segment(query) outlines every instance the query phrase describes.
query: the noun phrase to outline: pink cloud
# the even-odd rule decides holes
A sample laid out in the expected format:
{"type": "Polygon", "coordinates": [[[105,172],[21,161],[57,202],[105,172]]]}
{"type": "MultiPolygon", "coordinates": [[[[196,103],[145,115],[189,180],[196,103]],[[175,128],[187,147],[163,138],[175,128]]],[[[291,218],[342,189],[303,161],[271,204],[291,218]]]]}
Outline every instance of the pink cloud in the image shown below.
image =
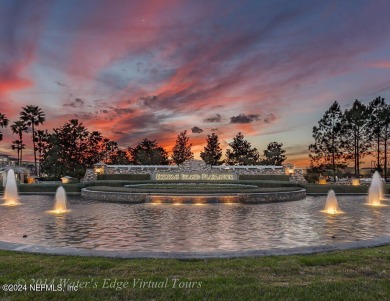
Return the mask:
{"type": "Polygon", "coordinates": [[[390,67],[390,61],[378,61],[370,63],[367,65],[370,67],[384,69],[389,69],[390,67]]]}

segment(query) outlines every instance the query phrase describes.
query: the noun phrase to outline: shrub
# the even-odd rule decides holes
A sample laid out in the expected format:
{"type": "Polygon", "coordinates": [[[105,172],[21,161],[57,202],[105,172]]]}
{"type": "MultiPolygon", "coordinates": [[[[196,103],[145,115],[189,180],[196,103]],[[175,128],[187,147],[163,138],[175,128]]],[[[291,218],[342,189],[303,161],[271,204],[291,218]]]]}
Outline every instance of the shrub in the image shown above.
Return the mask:
{"type": "Polygon", "coordinates": [[[278,181],[289,181],[289,176],[287,175],[239,175],[239,180],[261,180],[278,181]]]}
{"type": "Polygon", "coordinates": [[[156,188],[134,188],[136,187],[128,188],[121,187],[103,186],[90,186],[87,190],[96,191],[112,192],[135,193],[147,193],[145,194],[154,193],[165,193],[169,192],[171,194],[211,194],[228,193],[226,194],[235,193],[251,193],[274,192],[286,192],[295,191],[298,189],[295,187],[286,187],[282,188],[278,187],[269,187],[247,188],[238,188],[232,189],[220,187],[218,188],[205,188],[201,189],[197,188],[183,187],[183,189],[178,188],[166,189],[162,187],[156,188]]]}
{"type": "Polygon", "coordinates": [[[308,173],[308,174],[304,176],[304,177],[308,183],[315,183],[319,181],[319,174],[317,173],[308,173]]]}
{"type": "Polygon", "coordinates": [[[332,189],[337,193],[367,193],[368,191],[368,186],[362,185],[358,186],[346,185],[324,185],[312,184],[308,184],[303,187],[307,189],[307,193],[326,193],[331,189],[332,189]]]}
{"type": "Polygon", "coordinates": [[[63,186],[66,192],[80,192],[82,188],[83,188],[89,185],[84,183],[70,184],[45,184],[35,183],[33,184],[22,184],[18,185],[18,188],[19,192],[28,192],[35,193],[46,192],[50,192],[54,193],[57,189],[59,186],[63,186]]]}
{"type": "Polygon", "coordinates": [[[97,178],[99,180],[150,180],[150,175],[148,174],[104,174],[102,175],[98,175],[97,178]]]}

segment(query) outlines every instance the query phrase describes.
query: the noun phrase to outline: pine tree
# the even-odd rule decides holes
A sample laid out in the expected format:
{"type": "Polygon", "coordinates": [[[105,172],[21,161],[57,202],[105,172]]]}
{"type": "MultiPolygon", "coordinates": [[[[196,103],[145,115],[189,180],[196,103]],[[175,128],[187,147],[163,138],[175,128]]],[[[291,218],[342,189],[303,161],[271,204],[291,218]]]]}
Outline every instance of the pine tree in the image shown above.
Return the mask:
{"type": "Polygon", "coordinates": [[[208,164],[213,165],[217,165],[220,158],[221,158],[222,154],[222,150],[220,146],[218,135],[214,133],[210,134],[212,135],[207,135],[207,144],[204,148],[204,151],[200,153],[200,157],[208,164]]]}
{"type": "Polygon", "coordinates": [[[389,105],[385,103],[385,98],[377,97],[369,103],[368,108],[370,117],[368,126],[369,130],[369,136],[370,140],[373,140],[372,146],[374,151],[373,154],[377,161],[376,164],[376,169],[380,172],[384,171],[387,176],[387,161],[388,143],[390,140],[390,112],[389,114],[390,109],[389,105]],[[382,160],[383,162],[383,168],[382,168],[382,160]]]}
{"type": "Polygon", "coordinates": [[[138,165],[168,165],[168,154],[166,150],[161,146],[159,146],[155,140],[145,139],[138,143],[136,147],[128,149],[133,162],[138,165]]]}
{"type": "Polygon", "coordinates": [[[345,150],[344,155],[345,159],[354,159],[354,165],[355,175],[358,176],[360,175],[360,167],[361,159],[367,154],[370,147],[370,142],[368,138],[368,128],[369,112],[366,106],[356,99],[350,110],[346,110],[344,114],[343,125],[343,131],[342,135],[344,150],[345,150]]]}
{"type": "Polygon", "coordinates": [[[388,173],[388,152],[390,148],[389,146],[390,138],[390,105],[386,105],[385,108],[382,113],[383,114],[382,133],[383,154],[384,168],[384,175],[385,179],[387,179],[388,173]]]}
{"type": "Polygon", "coordinates": [[[256,148],[251,148],[251,143],[244,139],[243,133],[239,132],[233,139],[233,141],[228,145],[233,149],[227,149],[226,153],[227,163],[231,165],[253,165],[257,163],[259,159],[259,154],[256,148]]]}
{"type": "Polygon", "coordinates": [[[339,163],[343,163],[343,143],[341,134],[343,130],[342,122],[343,120],[343,115],[340,109],[340,106],[336,100],[329,109],[325,113],[318,123],[318,127],[316,126],[313,127],[313,137],[315,142],[309,146],[309,150],[314,154],[310,154],[310,157],[313,162],[330,165],[333,172],[334,181],[336,181],[336,168],[339,163]]]}
{"type": "Polygon", "coordinates": [[[191,152],[191,148],[192,144],[189,143],[189,138],[187,135],[187,131],[185,130],[185,131],[180,133],[177,138],[175,146],[173,148],[172,152],[173,152],[172,156],[171,156],[173,160],[177,165],[181,164],[187,160],[192,159],[193,159],[193,153],[191,152]]]}
{"type": "Polygon", "coordinates": [[[275,142],[270,142],[272,143],[269,143],[266,150],[264,150],[264,155],[266,158],[264,161],[265,164],[270,165],[274,165],[281,166],[286,159],[286,156],[284,155],[286,151],[282,148],[284,144],[275,142]]]}

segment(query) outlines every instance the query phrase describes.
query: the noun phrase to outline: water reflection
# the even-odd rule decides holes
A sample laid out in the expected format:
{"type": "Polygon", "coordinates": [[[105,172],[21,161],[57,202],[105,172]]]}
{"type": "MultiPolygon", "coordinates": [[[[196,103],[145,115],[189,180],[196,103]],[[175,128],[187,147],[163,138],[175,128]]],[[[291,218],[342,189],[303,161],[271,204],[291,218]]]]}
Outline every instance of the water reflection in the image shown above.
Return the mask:
{"type": "Polygon", "coordinates": [[[43,213],[52,206],[52,198],[48,196],[23,196],[22,200],[25,205],[17,208],[0,207],[0,240],[54,246],[67,246],[106,250],[173,251],[251,250],[255,249],[286,248],[367,239],[389,233],[390,225],[388,218],[390,211],[390,206],[377,208],[364,206],[365,197],[342,196],[338,198],[345,214],[341,215],[327,215],[320,213],[326,197],[309,197],[304,200],[295,202],[257,205],[249,205],[205,204],[201,206],[184,204],[180,206],[162,204],[158,205],[146,204],[133,205],[95,202],[72,197],[68,199],[72,211],[65,215],[52,215],[43,213]]]}

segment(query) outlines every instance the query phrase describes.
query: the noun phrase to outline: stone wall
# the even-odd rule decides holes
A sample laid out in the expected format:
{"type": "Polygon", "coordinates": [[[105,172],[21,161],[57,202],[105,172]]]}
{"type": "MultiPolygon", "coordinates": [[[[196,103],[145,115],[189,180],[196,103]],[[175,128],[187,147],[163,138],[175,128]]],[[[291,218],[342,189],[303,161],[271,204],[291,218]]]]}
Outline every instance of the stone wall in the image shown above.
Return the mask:
{"type": "Polygon", "coordinates": [[[177,171],[179,167],[175,166],[150,166],[130,165],[107,165],[105,168],[105,174],[151,174],[157,172],[166,172],[177,171]]]}
{"type": "Polygon", "coordinates": [[[138,193],[128,193],[110,192],[96,191],[88,190],[87,188],[83,188],[81,191],[81,196],[84,198],[107,202],[119,202],[135,204],[140,203],[144,203],[146,199],[146,194],[138,193]]]}
{"type": "Polygon", "coordinates": [[[258,204],[276,202],[283,202],[300,200],[306,198],[306,189],[296,190],[298,191],[280,192],[252,193],[244,194],[246,193],[237,194],[233,193],[220,195],[217,194],[213,195],[196,195],[176,194],[172,195],[168,194],[131,193],[108,192],[87,190],[88,188],[81,189],[81,196],[85,198],[107,202],[120,202],[132,204],[149,202],[158,203],[234,203],[238,202],[246,204],[258,204]]]}
{"type": "Polygon", "coordinates": [[[193,164],[193,161],[188,161],[179,166],[169,166],[159,165],[154,166],[128,165],[105,165],[105,174],[142,174],[165,173],[194,173],[192,172],[201,173],[229,173],[255,175],[259,174],[264,175],[283,175],[284,171],[283,167],[275,166],[213,166],[207,165],[202,161],[197,163],[195,159],[194,161],[198,164],[193,164]]]}
{"type": "Polygon", "coordinates": [[[283,167],[259,166],[216,166],[212,166],[213,170],[223,170],[233,172],[240,175],[285,175],[283,167]]]}
{"type": "Polygon", "coordinates": [[[146,203],[161,204],[173,204],[177,203],[184,204],[206,204],[229,203],[239,203],[238,195],[202,195],[198,196],[192,195],[158,195],[146,195],[146,203]]]}
{"type": "Polygon", "coordinates": [[[280,202],[295,201],[303,199],[306,197],[306,189],[302,189],[297,191],[283,192],[261,193],[243,194],[239,195],[239,200],[241,203],[248,204],[255,204],[275,202],[280,202]]]}
{"type": "MultiPolygon", "coordinates": [[[[234,179],[238,179],[238,175],[285,175],[285,168],[281,166],[215,166],[208,165],[202,160],[189,160],[179,166],[173,165],[154,165],[150,166],[146,165],[104,165],[104,174],[150,174],[152,179],[156,180],[157,176],[155,175],[160,175],[167,174],[166,178],[169,177],[173,180],[180,180],[180,174],[199,174],[201,178],[203,174],[209,174],[211,180],[214,174],[234,174],[234,179]]],[[[297,183],[305,183],[306,181],[299,170],[295,170],[294,174],[290,176],[290,182],[297,183]]],[[[88,170],[85,176],[82,180],[82,182],[88,182],[96,180],[96,176],[92,170],[88,170]]]]}
{"type": "Polygon", "coordinates": [[[300,184],[307,183],[307,182],[303,175],[301,170],[295,170],[294,174],[290,175],[289,180],[291,183],[295,183],[300,184]]]}

